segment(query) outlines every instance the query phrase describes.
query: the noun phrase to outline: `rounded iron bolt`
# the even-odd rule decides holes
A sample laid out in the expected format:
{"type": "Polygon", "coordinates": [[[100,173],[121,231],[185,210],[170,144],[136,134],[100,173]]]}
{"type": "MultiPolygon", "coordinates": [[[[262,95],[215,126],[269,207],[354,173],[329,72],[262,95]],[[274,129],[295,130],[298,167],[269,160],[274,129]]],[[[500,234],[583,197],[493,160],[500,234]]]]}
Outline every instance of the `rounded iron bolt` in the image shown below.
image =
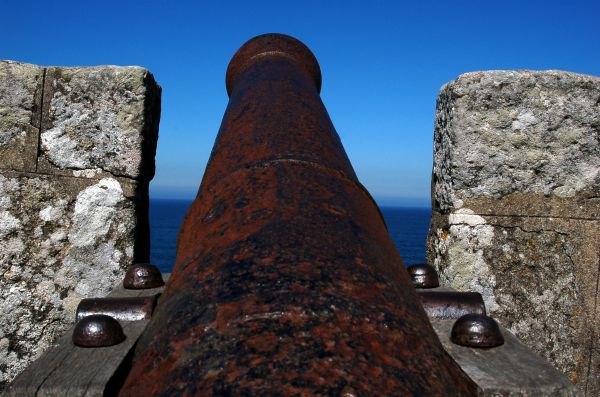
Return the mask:
{"type": "Polygon", "coordinates": [[[494,319],[486,315],[480,314],[468,314],[459,318],[454,324],[451,333],[451,341],[456,344],[469,347],[484,348],[496,347],[503,344],[504,340],[498,324],[494,319]]]}
{"type": "Polygon", "coordinates": [[[123,282],[124,289],[147,289],[156,288],[164,285],[161,272],[156,266],[148,263],[138,263],[131,266],[126,273],[123,282]]]}
{"type": "Polygon", "coordinates": [[[119,322],[113,318],[107,315],[91,315],[83,318],[77,323],[74,329],[72,339],[74,344],[81,347],[103,347],[115,345],[127,339],[119,322]]]}
{"type": "Polygon", "coordinates": [[[433,288],[439,286],[439,279],[436,270],[431,266],[427,264],[416,264],[408,267],[407,270],[416,289],[417,288],[433,288]]]}

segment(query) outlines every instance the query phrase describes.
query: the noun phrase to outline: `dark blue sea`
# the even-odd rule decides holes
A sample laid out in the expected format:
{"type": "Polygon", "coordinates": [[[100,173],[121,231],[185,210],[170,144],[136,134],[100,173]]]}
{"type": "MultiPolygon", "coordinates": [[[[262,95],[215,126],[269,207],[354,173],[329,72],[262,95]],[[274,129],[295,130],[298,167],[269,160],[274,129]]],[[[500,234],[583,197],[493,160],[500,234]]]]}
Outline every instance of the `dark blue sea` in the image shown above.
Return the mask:
{"type": "MultiPolygon", "coordinates": [[[[150,201],[151,248],[151,262],[158,266],[163,272],[170,272],[174,263],[177,237],[181,223],[192,201],[166,200],[159,200],[155,199],[150,201]]],[[[427,208],[381,207],[390,234],[396,246],[406,265],[425,262],[425,242],[428,230],[431,210],[427,208]]]]}

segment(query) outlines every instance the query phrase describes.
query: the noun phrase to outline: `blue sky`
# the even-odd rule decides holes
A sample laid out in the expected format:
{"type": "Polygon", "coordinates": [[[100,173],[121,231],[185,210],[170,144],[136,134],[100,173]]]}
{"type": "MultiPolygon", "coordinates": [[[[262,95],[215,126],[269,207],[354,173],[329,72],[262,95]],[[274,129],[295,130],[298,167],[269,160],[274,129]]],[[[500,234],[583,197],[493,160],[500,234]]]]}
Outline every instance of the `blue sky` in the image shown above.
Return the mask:
{"type": "Polygon", "coordinates": [[[43,1],[36,2],[0,0],[3,18],[0,39],[0,58],[46,65],[80,66],[107,64],[145,66],[163,87],[161,127],[156,160],[157,172],[151,187],[152,198],[191,198],[195,195],[227,103],[224,80],[227,63],[239,46],[255,35],[268,32],[287,33],[303,41],[316,55],[323,73],[323,87],[321,95],[359,177],[381,205],[428,205],[432,155],[432,142],[435,99],[440,87],[464,72],[494,69],[558,69],[600,76],[600,1],[541,2],[513,1],[492,2],[476,1],[403,2],[399,1],[221,1],[217,2],[149,1],[43,1]]]}

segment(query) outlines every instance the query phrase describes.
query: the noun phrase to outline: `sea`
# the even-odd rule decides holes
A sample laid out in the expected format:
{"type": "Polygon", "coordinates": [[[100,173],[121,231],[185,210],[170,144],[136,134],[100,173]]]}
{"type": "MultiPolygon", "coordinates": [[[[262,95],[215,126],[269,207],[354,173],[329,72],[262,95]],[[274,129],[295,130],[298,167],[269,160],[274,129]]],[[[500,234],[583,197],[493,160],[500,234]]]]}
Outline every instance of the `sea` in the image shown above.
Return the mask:
{"type": "MultiPolygon", "coordinates": [[[[171,272],[175,259],[177,238],[182,221],[192,201],[182,200],[152,199],[150,203],[151,251],[151,262],[157,266],[163,272],[171,272]]],[[[425,262],[425,243],[428,231],[431,212],[430,208],[396,207],[385,207],[380,207],[391,237],[406,265],[410,265],[425,262]]]]}

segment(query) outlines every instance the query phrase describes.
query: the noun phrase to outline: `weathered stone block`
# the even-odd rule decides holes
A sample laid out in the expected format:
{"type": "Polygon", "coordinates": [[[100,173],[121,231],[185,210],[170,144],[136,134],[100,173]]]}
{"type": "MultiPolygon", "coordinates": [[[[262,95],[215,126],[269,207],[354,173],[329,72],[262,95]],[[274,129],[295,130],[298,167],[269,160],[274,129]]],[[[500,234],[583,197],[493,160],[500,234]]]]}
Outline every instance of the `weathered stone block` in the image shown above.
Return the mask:
{"type": "Polygon", "coordinates": [[[53,173],[67,170],[75,175],[96,175],[106,171],[112,175],[136,179],[152,179],[154,172],[154,157],[158,119],[160,114],[159,92],[151,74],[145,69],[138,67],[101,66],[85,68],[47,68],[44,88],[41,142],[40,171],[53,173]]]}
{"type": "Polygon", "coordinates": [[[35,171],[36,167],[37,151],[39,136],[40,110],[44,69],[38,66],[8,61],[0,61],[0,168],[22,171],[35,171]]]}
{"type": "Polygon", "coordinates": [[[428,258],[439,271],[443,283],[460,290],[474,290],[483,294],[489,312],[527,344],[571,378],[584,395],[600,395],[600,307],[599,303],[600,252],[598,244],[600,233],[600,78],[556,71],[492,71],[465,74],[443,87],[437,102],[434,142],[434,159],[432,189],[433,216],[428,239],[428,258]]]}
{"type": "Polygon", "coordinates": [[[0,158],[0,333],[0,390],[73,323],[76,305],[83,297],[104,296],[122,278],[127,267],[136,261],[147,261],[149,256],[148,185],[154,174],[154,160],[160,112],[160,88],[147,70],[137,67],[47,68],[11,62],[1,62],[0,67],[0,141],[0,149],[10,154],[0,158]],[[19,157],[25,160],[12,162],[19,157]]]}

